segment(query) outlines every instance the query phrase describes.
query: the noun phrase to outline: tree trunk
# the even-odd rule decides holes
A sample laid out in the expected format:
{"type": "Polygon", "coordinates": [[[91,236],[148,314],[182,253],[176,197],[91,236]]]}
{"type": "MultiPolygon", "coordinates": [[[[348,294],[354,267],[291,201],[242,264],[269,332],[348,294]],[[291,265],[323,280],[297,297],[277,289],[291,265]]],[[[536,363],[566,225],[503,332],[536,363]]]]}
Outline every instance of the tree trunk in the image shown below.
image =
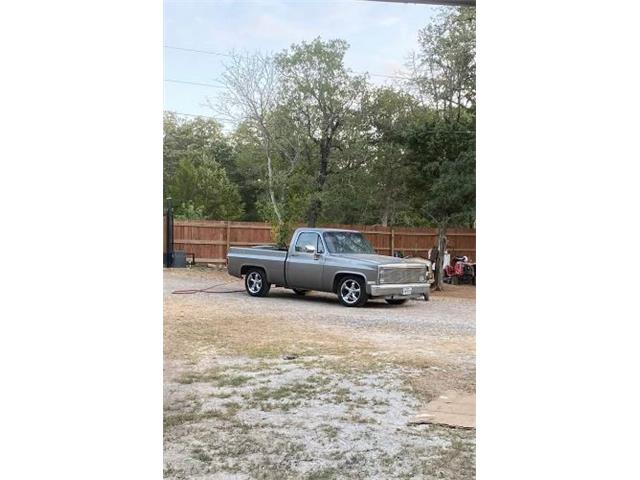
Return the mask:
{"type": "MultiPolygon", "coordinates": [[[[380,221],[382,226],[387,227],[389,222],[391,209],[390,204],[388,200],[385,202],[385,206],[382,213],[381,219],[380,221]]],[[[384,196],[388,199],[387,195],[384,196]]]]}
{"type": "Polygon", "coordinates": [[[309,210],[308,221],[308,227],[316,227],[317,221],[321,207],[321,200],[315,196],[312,200],[311,206],[309,210]]]}
{"type": "Polygon", "coordinates": [[[384,227],[387,227],[388,225],[389,217],[389,213],[387,209],[385,209],[381,218],[380,225],[384,227]]]}
{"type": "Polygon", "coordinates": [[[328,165],[330,150],[330,139],[324,137],[320,142],[320,165],[316,183],[315,193],[309,210],[308,223],[308,227],[315,227],[322,208],[322,202],[321,195],[324,189],[328,173],[328,165]]]}
{"type": "Polygon", "coordinates": [[[273,188],[273,178],[272,165],[270,151],[270,145],[268,140],[265,145],[265,151],[267,159],[268,180],[268,184],[269,196],[279,225],[282,225],[282,218],[276,203],[275,196],[273,188]]]}
{"type": "Polygon", "coordinates": [[[434,274],[435,276],[436,291],[442,291],[444,283],[443,279],[444,275],[444,257],[447,245],[446,228],[446,223],[441,223],[438,228],[438,254],[436,262],[436,266],[434,274]]]}

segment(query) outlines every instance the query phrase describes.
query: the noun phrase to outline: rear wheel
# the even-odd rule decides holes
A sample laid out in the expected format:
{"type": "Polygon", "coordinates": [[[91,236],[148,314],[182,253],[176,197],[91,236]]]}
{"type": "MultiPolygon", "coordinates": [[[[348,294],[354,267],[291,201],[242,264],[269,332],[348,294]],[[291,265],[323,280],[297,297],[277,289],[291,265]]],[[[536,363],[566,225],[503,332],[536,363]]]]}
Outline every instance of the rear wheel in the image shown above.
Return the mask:
{"type": "Polygon", "coordinates": [[[400,305],[406,303],[408,299],[385,299],[388,304],[393,305],[400,305]]]}
{"type": "Polygon", "coordinates": [[[295,293],[296,294],[302,296],[306,295],[310,290],[296,289],[292,289],[295,293]]]}
{"type": "Polygon", "coordinates": [[[338,299],[342,305],[349,307],[360,307],[367,303],[368,298],[365,281],[361,278],[356,276],[349,276],[342,278],[337,290],[338,299]]]}
{"type": "Polygon", "coordinates": [[[270,285],[267,281],[265,272],[261,269],[253,268],[248,270],[245,276],[245,287],[247,292],[250,296],[263,297],[267,295],[270,289],[270,285]]]}

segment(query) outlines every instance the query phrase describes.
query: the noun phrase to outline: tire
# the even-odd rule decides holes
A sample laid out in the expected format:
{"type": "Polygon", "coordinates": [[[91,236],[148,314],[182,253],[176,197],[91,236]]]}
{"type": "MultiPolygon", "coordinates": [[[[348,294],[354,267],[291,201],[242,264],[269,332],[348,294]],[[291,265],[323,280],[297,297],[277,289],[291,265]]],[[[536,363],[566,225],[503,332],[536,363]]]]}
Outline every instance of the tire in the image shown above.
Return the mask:
{"type": "Polygon", "coordinates": [[[245,279],[245,289],[250,296],[259,297],[263,297],[267,296],[271,286],[267,281],[265,271],[259,268],[251,268],[246,272],[245,279]]]}
{"type": "Polygon", "coordinates": [[[407,302],[408,299],[385,299],[386,302],[391,305],[401,305],[407,302]]]}
{"type": "Polygon", "coordinates": [[[296,289],[292,289],[295,293],[296,294],[302,296],[306,295],[310,290],[296,289]]]}
{"type": "Polygon", "coordinates": [[[340,302],[343,306],[350,307],[361,307],[367,303],[368,297],[366,290],[366,283],[361,277],[349,275],[341,279],[337,289],[337,295],[340,302]]]}

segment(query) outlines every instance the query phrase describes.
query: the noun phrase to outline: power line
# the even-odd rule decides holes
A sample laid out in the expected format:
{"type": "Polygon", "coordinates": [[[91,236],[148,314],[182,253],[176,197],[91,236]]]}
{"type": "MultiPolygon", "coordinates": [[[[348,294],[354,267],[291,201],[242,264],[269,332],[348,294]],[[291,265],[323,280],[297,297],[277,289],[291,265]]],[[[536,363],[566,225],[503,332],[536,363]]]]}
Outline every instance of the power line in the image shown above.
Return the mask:
{"type": "Polygon", "coordinates": [[[411,80],[411,77],[409,77],[394,75],[378,74],[366,72],[355,72],[358,73],[366,73],[372,76],[383,77],[395,79],[398,79],[411,80]]]}
{"type": "MultiPolygon", "coordinates": [[[[187,48],[164,45],[164,48],[169,49],[194,53],[212,55],[228,57],[233,57],[233,55],[219,52],[187,48]]],[[[409,80],[412,78],[410,77],[396,75],[382,74],[366,72],[362,72],[356,71],[355,73],[363,74],[367,74],[372,76],[389,78],[392,79],[409,80]]]]}
{"type": "Polygon", "coordinates": [[[186,81],[182,80],[170,79],[164,79],[165,82],[177,83],[182,84],[192,85],[199,86],[204,86],[214,88],[225,88],[223,87],[224,86],[205,83],[186,81]]]}
{"type": "Polygon", "coordinates": [[[206,54],[219,56],[232,57],[232,55],[218,52],[209,51],[194,49],[164,45],[164,48],[169,49],[189,52],[196,53],[206,54]]]}
{"type": "Polygon", "coordinates": [[[180,115],[198,118],[206,118],[215,120],[221,122],[223,122],[223,120],[215,117],[204,115],[195,114],[180,112],[176,111],[164,110],[165,113],[168,113],[176,115],[180,115]]]}

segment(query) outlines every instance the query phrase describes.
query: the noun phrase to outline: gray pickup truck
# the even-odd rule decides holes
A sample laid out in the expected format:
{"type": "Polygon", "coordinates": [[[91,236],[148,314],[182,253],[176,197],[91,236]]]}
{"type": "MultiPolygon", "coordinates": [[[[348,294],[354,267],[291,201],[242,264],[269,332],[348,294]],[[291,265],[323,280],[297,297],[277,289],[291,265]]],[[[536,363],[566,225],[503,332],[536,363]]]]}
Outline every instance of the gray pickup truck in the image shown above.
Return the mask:
{"type": "Polygon", "coordinates": [[[272,285],[292,289],[297,295],[303,295],[312,290],[335,293],[342,304],[348,307],[362,307],[370,297],[384,298],[389,304],[401,304],[412,298],[423,298],[428,301],[429,289],[429,262],[410,261],[395,257],[378,255],[360,232],[325,228],[300,228],[295,231],[288,249],[282,249],[272,246],[260,246],[248,248],[233,247],[229,249],[227,260],[228,273],[239,278],[244,277],[246,290],[249,295],[259,297],[266,296],[272,285]]]}

